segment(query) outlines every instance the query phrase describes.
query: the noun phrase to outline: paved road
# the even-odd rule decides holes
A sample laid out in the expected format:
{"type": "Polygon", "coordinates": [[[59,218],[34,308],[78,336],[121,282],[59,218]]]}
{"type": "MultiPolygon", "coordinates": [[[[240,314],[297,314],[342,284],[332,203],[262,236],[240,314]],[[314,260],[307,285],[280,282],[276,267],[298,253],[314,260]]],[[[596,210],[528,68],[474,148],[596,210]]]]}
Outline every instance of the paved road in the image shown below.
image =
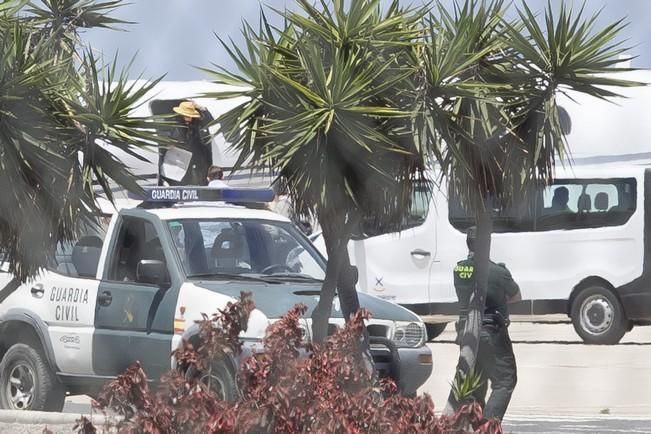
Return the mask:
{"type": "MultiPolygon", "coordinates": [[[[511,403],[505,424],[506,432],[523,433],[570,433],[574,432],[595,433],[651,433],[651,327],[640,327],[627,334],[618,346],[589,346],[582,343],[570,324],[547,324],[513,323],[510,330],[518,365],[518,384],[511,403]]],[[[449,390],[449,384],[453,376],[458,355],[458,348],[453,342],[453,328],[449,327],[431,346],[435,359],[435,371],[421,390],[431,394],[438,409],[444,407],[449,390]]]]}
{"type": "MultiPolygon", "coordinates": [[[[549,414],[553,415],[596,416],[603,412],[618,416],[651,416],[651,352],[651,327],[640,327],[627,334],[618,346],[589,346],[582,343],[569,323],[549,325],[522,323],[513,323],[510,329],[518,365],[518,384],[509,409],[509,415],[549,414]]],[[[454,372],[458,355],[458,347],[452,343],[453,331],[450,326],[431,347],[435,358],[435,371],[421,390],[431,394],[438,407],[444,406],[454,372]]]]}
{"type": "Polygon", "coordinates": [[[651,433],[651,418],[643,419],[637,419],[630,417],[623,418],[603,417],[589,418],[591,417],[564,417],[556,418],[552,416],[529,416],[527,417],[507,418],[504,423],[503,428],[506,433],[534,433],[557,434],[587,433],[594,434],[631,433],[651,433]]]}
{"type": "MultiPolygon", "coordinates": [[[[640,327],[627,334],[618,346],[588,346],[583,344],[569,324],[544,324],[514,323],[510,330],[518,363],[519,381],[505,422],[506,432],[523,433],[651,433],[651,332],[651,327],[640,327]]],[[[421,390],[431,395],[440,410],[444,406],[458,355],[458,348],[453,342],[453,327],[449,327],[435,342],[430,344],[435,358],[435,372],[421,390]]],[[[70,398],[64,411],[75,413],[87,412],[89,407],[87,398],[70,398]]]]}

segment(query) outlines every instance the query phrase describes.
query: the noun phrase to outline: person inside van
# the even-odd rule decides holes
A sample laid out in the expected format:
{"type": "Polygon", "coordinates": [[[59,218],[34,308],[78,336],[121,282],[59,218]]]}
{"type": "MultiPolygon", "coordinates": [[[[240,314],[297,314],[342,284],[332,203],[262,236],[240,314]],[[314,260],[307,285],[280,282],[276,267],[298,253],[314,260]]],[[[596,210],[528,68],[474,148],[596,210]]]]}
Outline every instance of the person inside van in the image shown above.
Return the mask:
{"type": "Polygon", "coordinates": [[[566,187],[562,186],[555,189],[552,200],[551,211],[558,213],[567,212],[571,212],[571,210],[568,206],[569,198],[569,191],[566,187]]]}

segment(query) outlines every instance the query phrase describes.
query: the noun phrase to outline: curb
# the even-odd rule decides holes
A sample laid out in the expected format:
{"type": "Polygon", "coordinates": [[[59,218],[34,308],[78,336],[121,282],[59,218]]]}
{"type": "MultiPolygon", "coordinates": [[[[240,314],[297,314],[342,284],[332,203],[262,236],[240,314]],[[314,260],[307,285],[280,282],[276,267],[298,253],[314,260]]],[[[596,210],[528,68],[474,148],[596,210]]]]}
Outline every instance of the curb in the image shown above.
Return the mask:
{"type": "Polygon", "coordinates": [[[107,423],[112,424],[118,421],[115,417],[105,416],[101,414],[87,415],[64,413],[33,411],[9,410],[0,410],[0,424],[33,424],[56,425],[70,425],[71,429],[82,416],[86,417],[96,425],[104,425],[107,423]]]}

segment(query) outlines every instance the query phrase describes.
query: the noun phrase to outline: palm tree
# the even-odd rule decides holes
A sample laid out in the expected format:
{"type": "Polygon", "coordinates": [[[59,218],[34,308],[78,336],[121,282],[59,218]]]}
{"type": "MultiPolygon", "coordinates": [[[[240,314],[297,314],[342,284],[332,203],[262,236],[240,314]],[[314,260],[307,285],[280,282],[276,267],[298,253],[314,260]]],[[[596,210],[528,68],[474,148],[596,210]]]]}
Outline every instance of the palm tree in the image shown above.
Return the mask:
{"type": "Polygon", "coordinates": [[[356,292],[357,270],[350,266],[347,243],[362,221],[385,226],[398,226],[410,203],[414,180],[422,177],[426,165],[425,152],[418,148],[411,133],[412,106],[415,102],[415,76],[417,53],[414,41],[419,36],[422,11],[401,8],[396,0],[385,11],[380,8],[380,0],[359,0],[346,6],[344,0],[320,1],[318,8],[306,0],[298,0],[301,12],[281,12],[286,24],[282,29],[272,28],[262,12],[259,31],[244,25],[245,48],[223,43],[238,67],[239,72],[229,72],[220,68],[206,69],[218,83],[235,86],[243,90],[209,95],[216,98],[246,96],[247,101],[218,119],[222,131],[240,156],[239,166],[250,160],[280,175],[287,187],[297,215],[316,215],[322,230],[329,259],[318,305],[312,313],[313,341],[320,342],[326,337],[328,320],[336,290],[346,319],[360,307],[356,292]]]}
{"type": "Polygon", "coordinates": [[[325,337],[330,308],[336,287],[346,316],[359,307],[354,287],[357,278],[345,247],[360,223],[388,229],[397,227],[409,206],[415,183],[432,183],[425,170],[437,162],[440,172],[476,219],[478,228],[477,283],[463,335],[459,369],[465,373],[474,367],[484,303],[492,223],[491,208],[502,207],[525,194],[531,184],[550,183],[556,156],[564,154],[565,140],[555,100],[556,93],[572,89],[605,99],[617,94],[600,86],[630,86],[635,84],[599,75],[617,70],[618,56],[627,50],[613,41],[623,26],[619,21],[596,33],[592,28],[596,17],[584,18],[583,9],[575,15],[563,5],[557,20],[548,9],[543,29],[525,3],[516,20],[506,21],[504,1],[467,0],[450,12],[440,5],[429,14],[427,9],[408,10],[393,2],[383,13],[377,0],[359,0],[346,7],[343,0],[319,1],[317,6],[298,0],[302,13],[280,12],[285,22],[282,29],[272,28],[262,12],[259,30],[244,24],[245,48],[222,42],[240,71],[234,73],[221,68],[205,69],[218,83],[236,86],[241,90],[210,95],[216,98],[243,96],[248,100],[217,120],[223,133],[240,155],[239,166],[250,160],[268,168],[285,180],[297,214],[315,214],[322,227],[329,260],[319,304],[312,314],[314,340],[318,342],[325,337]]]}
{"type": "Polygon", "coordinates": [[[47,0],[31,7],[25,0],[3,2],[0,8],[0,185],[4,186],[0,199],[0,244],[10,271],[20,280],[25,280],[52,262],[57,243],[73,239],[81,226],[92,222],[99,211],[93,184],[98,183],[110,199],[109,179],[130,190],[139,190],[138,184],[127,168],[101,145],[110,144],[135,156],[133,147],[144,146],[157,138],[150,129],[158,124],[149,118],[130,117],[130,112],[157,81],[150,82],[139,88],[127,84],[127,72],[116,73],[115,62],[107,68],[102,67],[89,49],[84,49],[79,42],[78,31],[80,27],[105,27],[120,23],[106,14],[119,5],[119,1],[99,2],[80,0],[47,0]]]}
{"type": "MultiPolygon", "coordinates": [[[[456,5],[451,14],[439,5],[437,13],[428,16],[423,59],[422,109],[418,114],[418,130],[423,140],[430,142],[445,142],[445,147],[440,156],[441,172],[449,181],[450,189],[465,205],[468,212],[476,217],[477,241],[475,256],[475,289],[469,300],[469,311],[462,329],[460,358],[457,371],[463,379],[475,366],[488,280],[488,269],[493,213],[521,202],[531,187],[549,184],[552,180],[557,157],[567,155],[567,145],[556,97],[559,92],[576,91],[605,100],[618,95],[604,86],[633,86],[641,84],[616,79],[607,74],[626,70],[616,67],[620,56],[628,50],[615,40],[624,25],[621,20],[597,31],[593,27],[598,15],[586,17],[583,9],[576,12],[562,4],[556,17],[549,3],[542,24],[524,1],[514,20],[506,20],[503,0],[468,0],[462,5],[456,5]]],[[[447,410],[454,410],[454,395],[450,393],[447,410]]]]}
{"type": "Polygon", "coordinates": [[[382,14],[378,1],[360,0],[346,8],[343,1],[320,1],[317,6],[298,0],[303,13],[281,12],[286,22],[282,29],[271,28],[263,13],[258,32],[246,23],[243,30],[246,41],[244,49],[223,43],[240,71],[230,72],[218,68],[206,69],[219,83],[237,86],[242,90],[212,95],[218,98],[245,96],[248,100],[217,120],[226,136],[241,156],[240,164],[249,161],[259,162],[285,178],[297,213],[315,213],[323,229],[329,261],[319,305],[312,314],[314,339],[318,342],[325,336],[328,314],[337,286],[343,310],[348,314],[358,307],[354,289],[355,277],[345,246],[360,222],[387,227],[396,226],[408,206],[415,182],[428,178],[423,172],[435,162],[438,166],[438,176],[445,177],[454,192],[476,218],[479,245],[476,254],[476,286],[462,334],[459,372],[466,375],[474,369],[485,298],[493,212],[521,199],[532,186],[551,183],[556,158],[567,154],[565,135],[555,95],[572,90],[607,99],[618,95],[606,87],[640,85],[603,74],[621,71],[618,57],[628,50],[615,40],[624,25],[620,20],[600,30],[593,29],[597,16],[586,17],[583,8],[575,13],[563,4],[556,18],[548,6],[542,25],[524,2],[515,19],[506,20],[504,1],[467,0],[450,11],[439,5],[432,11],[403,9],[395,2],[382,14]]]}

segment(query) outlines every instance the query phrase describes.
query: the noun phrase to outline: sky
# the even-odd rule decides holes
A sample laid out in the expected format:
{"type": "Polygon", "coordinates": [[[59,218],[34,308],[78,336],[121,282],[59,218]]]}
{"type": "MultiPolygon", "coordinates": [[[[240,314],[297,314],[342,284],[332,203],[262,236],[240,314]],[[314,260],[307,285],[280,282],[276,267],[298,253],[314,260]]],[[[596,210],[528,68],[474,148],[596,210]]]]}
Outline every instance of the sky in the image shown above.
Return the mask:
{"type": "MultiPolygon", "coordinates": [[[[297,7],[294,0],[174,0],[133,0],[114,13],[116,17],[136,23],[122,26],[124,31],[93,29],[83,32],[83,39],[96,51],[111,59],[117,54],[119,65],[125,65],[135,59],[129,73],[133,79],[143,73],[144,78],[154,78],[164,75],[167,80],[201,80],[210,78],[204,73],[193,66],[209,67],[213,63],[233,70],[233,65],[227,53],[217,40],[215,34],[225,39],[231,38],[237,43],[242,43],[241,31],[243,19],[255,25],[259,20],[261,4],[272,22],[281,23],[280,18],[270,8],[280,9],[297,7]]],[[[624,17],[630,24],[622,34],[632,48],[631,53],[637,57],[633,62],[634,67],[651,68],[651,0],[586,0],[585,10],[592,13],[602,9],[597,25],[602,27],[624,17]]],[[[541,11],[548,0],[525,0],[534,11],[541,11]]],[[[577,8],[582,6],[585,0],[565,0],[577,8]]],[[[422,0],[405,0],[405,4],[422,3],[422,0]]],[[[561,0],[550,0],[555,5],[561,4],[561,0]]],[[[443,4],[451,4],[453,0],[443,0],[443,4]]],[[[391,0],[382,0],[387,4],[391,0]]]]}

